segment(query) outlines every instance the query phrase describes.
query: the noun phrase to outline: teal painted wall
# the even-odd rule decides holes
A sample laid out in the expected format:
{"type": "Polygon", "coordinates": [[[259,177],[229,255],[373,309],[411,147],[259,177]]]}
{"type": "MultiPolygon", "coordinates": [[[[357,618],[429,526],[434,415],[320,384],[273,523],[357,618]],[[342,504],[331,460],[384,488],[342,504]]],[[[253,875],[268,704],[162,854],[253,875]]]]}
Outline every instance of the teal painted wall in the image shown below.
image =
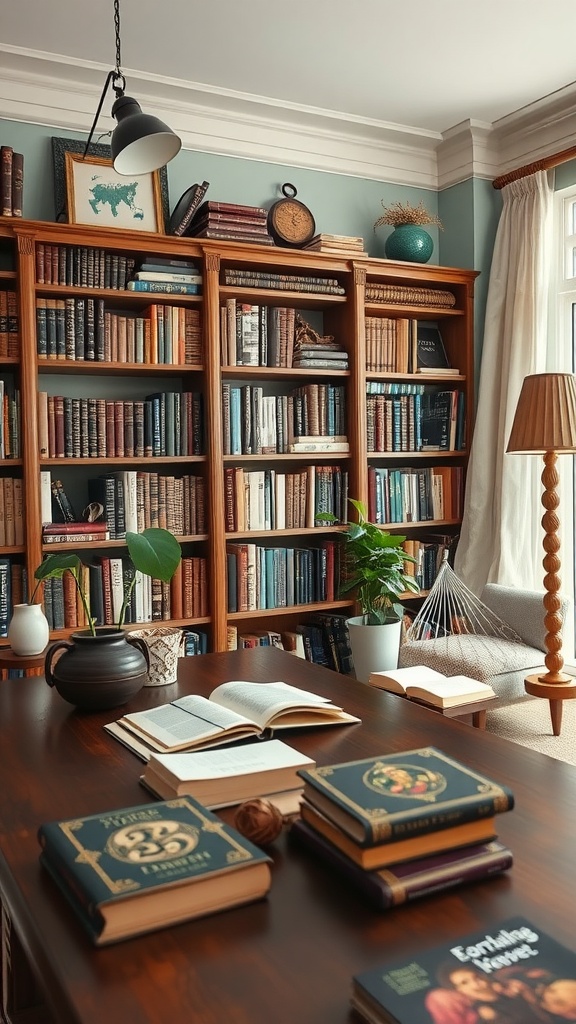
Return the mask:
{"type": "MultiPolygon", "coordinates": [[[[437,213],[438,199],[436,192],[349,176],[185,150],[181,152],[167,167],[171,210],[180,196],[192,183],[206,179],[210,182],[209,199],[269,207],[281,196],[280,186],[288,180],[298,189],[298,198],[310,208],[315,218],[317,231],[363,237],[368,254],[377,257],[384,257],[384,240],[391,229],[384,228],[375,233],[372,226],[382,211],[381,199],[386,205],[396,200],[409,201],[415,205],[422,199],[431,213],[437,213]]],[[[77,133],[0,119],[0,144],[5,144],[24,154],[24,216],[32,219],[51,220],[55,219],[51,136],[84,140],[85,136],[77,133]]],[[[438,247],[438,230],[431,228],[436,245],[433,261],[437,261],[438,247]]]]}

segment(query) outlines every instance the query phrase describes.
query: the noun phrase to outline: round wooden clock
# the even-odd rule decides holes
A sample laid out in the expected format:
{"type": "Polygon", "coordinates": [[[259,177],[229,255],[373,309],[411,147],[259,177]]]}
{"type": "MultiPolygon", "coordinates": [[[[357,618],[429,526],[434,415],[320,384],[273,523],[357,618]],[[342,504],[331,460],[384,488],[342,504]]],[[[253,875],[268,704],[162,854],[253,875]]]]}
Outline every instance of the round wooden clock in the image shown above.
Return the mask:
{"type": "Polygon", "coordinates": [[[284,198],[277,201],[270,209],[268,215],[268,229],[277,245],[297,248],[301,247],[311,240],[315,232],[315,222],[311,212],[305,205],[296,199],[297,189],[291,183],[284,183],[281,188],[284,198]]]}

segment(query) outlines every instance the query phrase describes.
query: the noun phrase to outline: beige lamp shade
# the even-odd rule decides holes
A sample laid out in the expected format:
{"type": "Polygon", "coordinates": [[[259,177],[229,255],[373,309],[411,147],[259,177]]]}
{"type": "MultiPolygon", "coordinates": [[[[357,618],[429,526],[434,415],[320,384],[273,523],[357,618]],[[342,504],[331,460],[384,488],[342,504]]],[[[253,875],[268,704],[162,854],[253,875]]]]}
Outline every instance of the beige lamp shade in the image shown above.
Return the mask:
{"type": "Polygon", "coordinates": [[[576,376],[568,373],[542,373],[526,376],[523,382],[506,451],[510,452],[538,453],[552,452],[576,452],[576,376]]]}

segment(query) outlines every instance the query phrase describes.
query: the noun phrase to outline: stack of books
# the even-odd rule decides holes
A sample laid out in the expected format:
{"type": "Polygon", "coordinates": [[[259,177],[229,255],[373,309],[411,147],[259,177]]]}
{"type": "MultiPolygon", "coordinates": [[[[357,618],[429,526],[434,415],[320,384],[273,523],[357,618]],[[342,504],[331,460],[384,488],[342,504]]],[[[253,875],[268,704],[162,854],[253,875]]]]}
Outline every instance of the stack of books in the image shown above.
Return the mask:
{"type": "Polygon", "coordinates": [[[15,152],[11,146],[3,145],[0,149],[0,200],[1,204],[0,211],[3,216],[14,217],[22,217],[23,187],[24,159],[23,154],[15,152]]]}
{"type": "Polygon", "coordinates": [[[308,368],[321,368],[331,370],[344,370],[349,368],[348,354],[337,341],[325,341],[316,343],[307,341],[302,343],[296,342],[292,363],[293,367],[308,368]]]}
{"type": "Polygon", "coordinates": [[[107,541],[111,538],[106,521],[99,520],[95,522],[84,521],[57,523],[43,523],[42,528],[42,544],[67,543],[79,543],[101,541],[107,541]]]}
{"type": "Polygon", "coordinates": [[[378,909],[384,909],[438,891],[485,878],[512,867],[512,852],[496,838],[495,815],[513,809],[513,792],[434,748],[429,747],[299,772],[305,782],[300,819],[293,824],[290,835],[339,872],[378,909]]]}
{"type": "Polygon", "coordinates": [[[158,257],[154,254],[145,258],[133,273],[132,277],[127,284],[127,289],[131,291],[176,294],[200,294],[202,290],[202,275],[200,270],[193,261],[158,257]]]}
{"type": "Polygon", "coordinates": [[[359,254],[365,253],[364,240],[362,237],[358,237],[321,233],[315,235],[303,248],[309,250],[320,252],[326,252],[336,255],[346,255],[350,254],[355,256],[359,254]]]}
{"type": "Polygon", "coordinates": [[[273,246],[274,242],[268,231],[267,222],[268,213],[264,208],[213,201],[206,201],[198,209],[187,232],[189,236],[193,237],[234,240],[273,246]]]}

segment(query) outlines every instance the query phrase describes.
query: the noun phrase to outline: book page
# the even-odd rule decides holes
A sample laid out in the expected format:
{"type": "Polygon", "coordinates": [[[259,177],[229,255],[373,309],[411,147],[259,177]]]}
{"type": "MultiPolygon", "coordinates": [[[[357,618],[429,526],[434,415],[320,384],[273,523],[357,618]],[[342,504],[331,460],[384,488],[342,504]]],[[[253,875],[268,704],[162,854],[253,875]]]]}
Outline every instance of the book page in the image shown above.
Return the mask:
{"type": "MultiPolygon", "coordinates": [[[[328,699],[282,682],[258,683],[239,681],[230,681],[219,686],[211,693],[210,700],[239,713],[247,715],[264,730],[271,718],[283,710],[292,709],[296,710],[323,709],[337,712],[343,710],[335,705],[328,699]]],[[[301,718],[293,724],[306,724],[306,718],[301,718]]]]}
{"type": "Polygon", "coordinates": [[[410,685],[406,687],[406,694],[425,699],[427,694],[433,694],[440,698],[465,697],[471,695],[488,696],[494,692],[491,687],[476,680],[463,676],[456,676],[417,685],[410,685]]]}
{"type": "Polygon", "coordinates": [[[216,704],[206,698],[196,695],[188,695],[172,703],[159,706],[146,711],[132,713],[125,716],[120,720],[123,725],[152,737],[167,748],[173,748],[194,743],[225,730],[245,726],[249,727],[258,724],[247,719],[231,710],[216,704]]]}
{"type": "Polygon", "coordinates": [[[426,666],[409,666],[391,670],[371,672],[369,679],[369,684],[392,692],[401,693],[407,692],[410,685],[419,686],[429,688],[428,684],[433,684],[437,681],[441,681],[446,679],[445,675],[426,666]]]}

